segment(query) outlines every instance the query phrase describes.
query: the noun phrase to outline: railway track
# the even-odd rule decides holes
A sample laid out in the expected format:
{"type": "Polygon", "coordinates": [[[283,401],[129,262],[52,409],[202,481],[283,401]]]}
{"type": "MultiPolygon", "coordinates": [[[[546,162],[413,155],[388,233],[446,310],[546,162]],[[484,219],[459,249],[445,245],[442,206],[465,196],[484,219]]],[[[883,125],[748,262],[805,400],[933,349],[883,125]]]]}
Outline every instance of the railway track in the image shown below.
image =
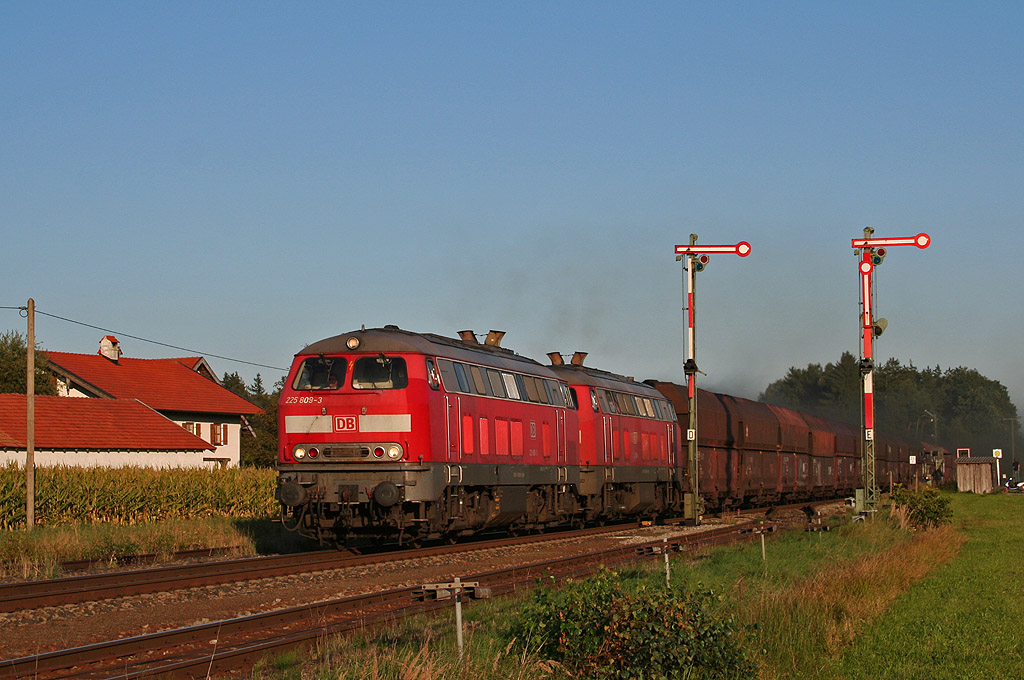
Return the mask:
{"type": "MultiPolygon", "coordinates": [[[[249,668],[265,655],[315,643],[326,635],[331,635],[424,611],[449,606],[450,600],[439,599],[419,586],[392,589],[168,631],[8,660],[0,662],[0,679],[30,677],[41,680],[119,677],[129,679],[151,676],[186,679],[206,677],[249,668]]],[[[754,536],[742,526],[728,526],[669,538],[596,551],[572,557],[541,561],[505,569],[466,575],[461,578],[481,584],[476,593],[498,595],[531,587],[541,575],[558,581],[591,573],[600,565],[611,566],[655,557],[666,551],[674,554],[754,536]]]]}
{"type": "Polygon", "coordinates": [[[169,566],[81,575],[56,579],[0,584],[0,612],[7,612],[174,590],[367,565],[460,552],[483,550],[533,542],[567,540],[584,536],[615,532],[632,525],[621,524],[524,537],[481,540],[453,545],[442,545],[361,555],[330,550],[169,566]]]}
{"type": "MultiPolygon", "coordinates": [[[[457,552],[483,550],[534,542],[565,540],[620,531],[633,524],[626,523],[524,537],[477,540],[453,545],[441,545],[366,554],[352,554],[332,550],[157,567],[90,574],[54,579],[0,584],[0,613],[182,589],[376,564],[457,552]]],[[[778,506],[774,511],[797,508],[813,508],[814,504],[801,503],[789,506],[778,506]]],[[[724,514],[730,516],[764,512],[764,508],[724,514]]],[[[209,555],[210,549],[195,551],[197,557],[209,555]]]]}

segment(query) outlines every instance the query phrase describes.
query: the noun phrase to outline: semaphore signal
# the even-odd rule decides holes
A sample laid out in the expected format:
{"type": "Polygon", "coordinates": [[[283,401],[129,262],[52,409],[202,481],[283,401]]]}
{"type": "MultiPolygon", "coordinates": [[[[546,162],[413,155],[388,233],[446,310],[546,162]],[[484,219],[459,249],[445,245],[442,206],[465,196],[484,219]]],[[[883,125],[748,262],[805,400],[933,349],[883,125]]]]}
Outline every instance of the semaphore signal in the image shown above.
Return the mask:
{"type": "Polygon", "coordinates": [[[870,238],[875,231],[869,227],[864,229],[864,238],[855,238],[851,240],[852,247],[860,250],[861,295],[863,352],[860,364],[862,376],[863,410],[863,423],[862,428],[864,489],[858,489],[857,512],[876,511],[881,495],[876,481],[874,436],[873,372],[874,368],[873,351],[874,338],[880,335],[887,325],[886,319],[873,320],[872,297],[872,280],[874,269],[886,258],[888,247],[903,246],[915,246],[921,249],[927,248],[931,242],[930,236],[924,232],[912,237],[888,238],[870,238]]]}
{"type": "Polygon", "coordinates": [[[684,499],[684,518],[696,524],[700,523],[701,503],[699,491],[699,473],[697,421],[696,374],[699,370],[696,363],[695,306],[695,275],[705,269],[710,259],[709,254],[735,254],[741,257],[747,257],[751,251],[751,245],[745,240],[733,245],[697,245],[697,234],[691,234],[689,245],[675,245],[676,260],[688,259],[689,267],[685,266],[687,288],[686,292],[687,326],[687,355],[683,367],[687,379],[688,401],[688,427],[686,432],[688,448],[688,460],[691,491],[684,499]]]}

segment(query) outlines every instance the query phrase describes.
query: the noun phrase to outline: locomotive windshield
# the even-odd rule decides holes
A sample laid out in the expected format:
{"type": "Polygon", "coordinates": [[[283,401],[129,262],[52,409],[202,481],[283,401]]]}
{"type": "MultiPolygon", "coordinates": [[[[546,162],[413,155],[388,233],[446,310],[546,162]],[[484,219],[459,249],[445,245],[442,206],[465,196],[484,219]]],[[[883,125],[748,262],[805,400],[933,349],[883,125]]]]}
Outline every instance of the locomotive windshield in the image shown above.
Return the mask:
{"type": "Polygon", "coordinates": [[[338,357],[326,357],[322,355],[317,357],[304,359],[294,381],[292,387],[297,390],[338,390],[344,383],[347,365],[346,359],[338,357]]]}
{"type": "Polygon", "coordinates": [[[382,353],[375,357],[361,357],[355,361],[353,369],[353,389],[404,389],[408,384],[408,377],[405,359],[400,357],[388,357],[382,353]]]}

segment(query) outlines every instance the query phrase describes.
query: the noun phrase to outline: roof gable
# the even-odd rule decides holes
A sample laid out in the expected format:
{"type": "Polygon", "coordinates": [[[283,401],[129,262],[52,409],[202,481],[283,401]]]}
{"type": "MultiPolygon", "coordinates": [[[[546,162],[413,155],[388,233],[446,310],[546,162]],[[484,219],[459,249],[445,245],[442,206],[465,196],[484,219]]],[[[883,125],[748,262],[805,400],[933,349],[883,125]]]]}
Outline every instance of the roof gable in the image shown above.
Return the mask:
{"type": "MultiPolygon", "coordinates": [[[[51,449],[94,450],[165,450],[177,451],[214,449],[213,446],[135,399],[96,399],[35,396],[35,447],[51,449]]],[[[21,448],[27,447],[26,398],[25,394],[0,394],[0,445],[21,448]]]]}
{"type": "Polygon", "coordinates": [[[82,384],[90,391],[117,399],[136,399],[155,409],[162,411],[239,414],[246,415],[260,413],[260,408],[192,369],[206,363],[199,357],[179,359],[135,359],[122,357],[115,362],[99,354],[90,355],[47,351],[47,356],[52,370],[82,384]]]}

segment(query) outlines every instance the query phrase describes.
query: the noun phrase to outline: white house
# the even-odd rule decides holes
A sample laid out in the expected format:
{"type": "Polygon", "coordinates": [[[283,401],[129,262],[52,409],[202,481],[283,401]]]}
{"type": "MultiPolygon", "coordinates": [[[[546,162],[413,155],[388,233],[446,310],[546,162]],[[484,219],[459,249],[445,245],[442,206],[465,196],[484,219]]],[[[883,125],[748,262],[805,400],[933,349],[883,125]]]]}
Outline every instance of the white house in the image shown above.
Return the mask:
{"type": "Polygon", "coordinates": [[[124,358],[118,340],[112,336],[104,336],[99,352],[93,355],[46,351],[49,367],[57,379],[58,394],[64,397],[77,397],[99,399],[135,399],[179,425],[185,430],[209,443],[213,450],[206,453],[202,462],[227,467],[238,466],[240,457],[240,441],[245,425],[244,416],[260,413],[261,409],[222,386],[207,362],[201,357],[162,359],[140,359],[124,358]]]}
{"type": "MultiPolygon", "coordinates": [[[[35,396],[34,460],[37,467],[67,466],[84,467],[108,466],[112,467],[131,466],[159,468],[197,467],[215,467],[219,462],[210,458],[214,447],[137,400],[131,399],[71,399],[53,396],[35,396]]],[[[0,465],[15,463],[23,467],[27,456],[27,433],[26,394],[0,394],[0,465]]]]}

